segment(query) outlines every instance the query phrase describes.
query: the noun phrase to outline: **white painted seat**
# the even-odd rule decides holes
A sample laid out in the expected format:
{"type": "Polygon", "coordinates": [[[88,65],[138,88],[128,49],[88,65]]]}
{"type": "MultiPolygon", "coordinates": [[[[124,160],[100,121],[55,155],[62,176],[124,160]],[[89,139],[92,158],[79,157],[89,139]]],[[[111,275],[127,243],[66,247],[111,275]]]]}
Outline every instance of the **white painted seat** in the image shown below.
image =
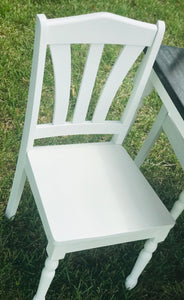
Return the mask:
{"type": "Polygon", "coordinates": [[[126,280],[126,287],[132,289],[136,284],[139,276],[151,257],[159,242],[163,241],[174,224],[174,220],[123,147],[122,143],[135,119],[145,87],[164,34],[164,23],[160,21],[155,25],[137,21],[107,13],[97,13],[95,14],[48,20],[44,15],[38,15],[37,20],[32,70],[25,123],[21,146],[11,193],[5,215],[10,218],[15,215],[23,189],[26,177],[29,181],[48,241],[47,251],[48,255],[34,300],[43,300],[54,276],[59,259],[64,258],[65,254],[69,252],[103,246],[149,238],[140,254],[132,272],[126,280]],[[104,44],[116,44],[124,46],[116,61],[102,90],[91,121],[86,121],[87,114],[103,50],[104,44]],[[50,47],[54,71],[55,83],[55,99],[53,121],[48,124],[37,124],[42,87],[47,46],[50,47]],[[79,91],[72,121],[66,121],[70,97],[71,75],[71,56],[70,47],[72,43],[76,44],[81,43],[90,44],[89,50],[79,91]],[[132,66],[146,45],[148,50],[141,63],[136,75],[132,92],[127,105],[119,121],[108,120],[107,115],[116,92],[132,66]],[[50,137],[73,135],[81,134],[113,134],[112,142],[78,144],[70,145],[34,146],[34,140],[50,137]]]}
{"type": "Polygon", "coordinates": [[[55,146],[36,147],[32,150],[28,152],[27,169],[28,178],[34,190],[34,185],[36,185],[40,196],[36,199],[38,208],[48,237],[53,239],[57,243],[64,243],[63,247],[69,247],[71,251],[80,250],[77,248],[90,248],[93,241],[93,246],[103,246],[107,244],[113,244],[124,241],[131,241],[137,239],[150,237],[151,231],[154,236],[156,232],[161,234],[170,228],[173,220],[168,212],[158,197],[125,150],[122,146],[109,143],[103,143],[95,144],[82,144],[55,146]],[[75,243],[81,240],[82,246],[76,246],[75,243]],[[66,243],[75,242],[72,247],[66,243]],[[133,189],[129,187],[133,185],[133,189]],[[162,233],[162,225],[164,229],[162,233]]]}

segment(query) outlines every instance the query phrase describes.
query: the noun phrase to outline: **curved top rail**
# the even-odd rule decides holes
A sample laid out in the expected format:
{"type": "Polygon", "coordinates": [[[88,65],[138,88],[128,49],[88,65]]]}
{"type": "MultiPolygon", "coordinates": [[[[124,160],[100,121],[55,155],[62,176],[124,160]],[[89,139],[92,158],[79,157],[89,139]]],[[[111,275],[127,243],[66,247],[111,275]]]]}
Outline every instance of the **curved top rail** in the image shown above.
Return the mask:
{"type": "Polygon", "coordinates": [[[140,21],[135,20],[125,17],[120,16],[110,13],[103,12],[101,13],[96,13],[76,16],[52,19],[48,19],[43,15],[39,15],[37,16],[40,21],[41,26],[47,30],[46,39],[46,43],[49,44],[87,43],[104,44],[121,44],[141,46],[151,46],[156,33],[158,29],[156,25],[140,21]]]}

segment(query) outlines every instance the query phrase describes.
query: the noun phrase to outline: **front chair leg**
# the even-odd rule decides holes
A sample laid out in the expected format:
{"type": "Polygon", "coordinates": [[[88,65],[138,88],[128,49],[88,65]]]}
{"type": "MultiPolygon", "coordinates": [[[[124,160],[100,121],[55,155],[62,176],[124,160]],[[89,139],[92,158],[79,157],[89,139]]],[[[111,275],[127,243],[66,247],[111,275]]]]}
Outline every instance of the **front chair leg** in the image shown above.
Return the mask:
{"type": "Polygon", "coordinates": [[[57,268],[59,261],[53,260],[52,260],[48,257],[45,262],[45,267],[43,268],[39,284],[37,292],[33,299],[34,300],[44,300],[45,298],[45,296],[54,277],[56,268],[57,268]]]}
{"type": "Polygon", "coordinates": [[[127,289],[133,289],[136,285],[139,277],[143,270],[150,260],[152,256],[152,254],[156,249],[158,244],[155,238],[146,241],[144,247],[141,251],[134,266],[132,271],[128,277],[126,279],[125,285],[127,289]]]}

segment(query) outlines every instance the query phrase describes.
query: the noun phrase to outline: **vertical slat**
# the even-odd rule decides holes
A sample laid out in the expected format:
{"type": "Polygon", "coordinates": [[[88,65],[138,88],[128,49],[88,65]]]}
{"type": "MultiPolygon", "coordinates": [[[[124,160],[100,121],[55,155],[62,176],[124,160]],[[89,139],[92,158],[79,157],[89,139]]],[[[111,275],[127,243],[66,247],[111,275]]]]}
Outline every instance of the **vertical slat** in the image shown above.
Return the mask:
{"type": "Polygon", "coordinates": [[[85,66],[84,72],[82,80],[80,87],[79,93],[75,109],[73,118],[73,122],[81,122],[85,120],[93,89],[98,69],[102,54],[103,50],[103,45],[101,45],[91,44],[89,50],[87,60],[85,66]]]}
{"type": "Polygon", "coordinates": [[[95,122],[97,122],[105,120],[107,114],[113,99],[120,85],[124,79],[133,64],[144,48],[141,46],[135,47],[137,46],[124,46],[111,71],[104,87],[100,97],[96,108],[94,113],[93,120],[95,122]]]}
{"type": "Polygon", "coordinates": [[[65,122],[67,114],[69,102],[70,95],[71,73],[71,52],[70,45],[51,45],[50,47],[53,65],[54,69],[55,85],[55,104],[54,109],[53,124],[60,124],[65,122]]]}

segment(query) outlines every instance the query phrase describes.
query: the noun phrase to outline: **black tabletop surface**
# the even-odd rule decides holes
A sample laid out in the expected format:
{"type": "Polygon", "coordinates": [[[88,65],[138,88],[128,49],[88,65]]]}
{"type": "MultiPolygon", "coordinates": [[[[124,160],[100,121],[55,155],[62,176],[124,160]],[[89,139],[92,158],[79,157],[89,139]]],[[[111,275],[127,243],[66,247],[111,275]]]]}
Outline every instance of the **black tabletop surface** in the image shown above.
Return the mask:
{"type": "Polygon", "coordinates": [[[154,69],[162,83],[168,93],[183,119],[184,119],[184,49],[175,47],[167,46],[162,45],[157,56],[156,61],[154,65],[154,69]]]}

